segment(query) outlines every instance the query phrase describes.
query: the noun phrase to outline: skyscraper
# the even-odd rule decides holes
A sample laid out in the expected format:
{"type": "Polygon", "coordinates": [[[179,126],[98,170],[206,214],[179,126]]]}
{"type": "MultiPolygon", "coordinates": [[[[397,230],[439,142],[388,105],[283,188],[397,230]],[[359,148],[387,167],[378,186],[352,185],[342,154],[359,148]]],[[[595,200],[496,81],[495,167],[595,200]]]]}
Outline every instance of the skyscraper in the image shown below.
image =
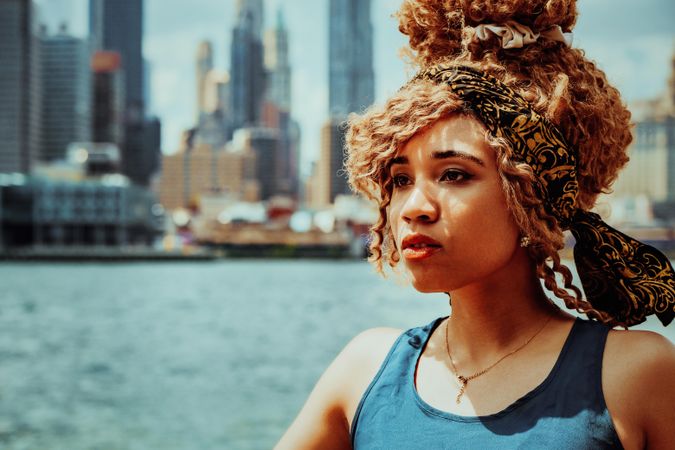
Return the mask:
{"type": "Polygon", "coordinates": [[[91,69],[93,74],[92,87],[92,104],[91,137],[93,142],[114,144],[119,147],[123,145],[125,129],[123,120],[124,108],[124,80],[121,68],[121,57],[118,52],[108,51],[97,51],[91,56],[91,69]]]}
{"type": "Polygon", "coordinates": [[[93,49],[119,52],[121,59],[121,66],[124,76],[125,105],[123,118],[124,128],[124,141],[122,145],[122,173],[130,178],[136,184],[147,186],[153,173],[158,166],[159,160],[158,148],[147,147],[149,133],[154,136],[152,130],[146,131],[146,127],[153,127],[157,125],[147,121],[145,115],[145,65],[142,55],[143,27],[143,0],[90,0],[90,32],[93,49]]]}
{"type": "Polygon", "coordinates": [[[41,123],[40,104],[41,98],[39,45],[37,35],[35,16],[35,7],[32,0],[1,0],[0,5],[0,173],[7,172],[29,173],[38,157],[41,137],[41,123]]]}
{"type": "Polygon", "coordinates": [[[281,110],[290,111],[291,105],[291,68],[289,63],[288,46],[288,34],[281,9],[278,9],[276,27],[265,32],[265,52],[264,57],[265,67],[268,73],[267,96],[268,100],[276,105],[281,110]]]}
{"type": "Polygon", "coordinates": [[[213,53],[211,41],[202,41],[199,45],[197,52],[196,63],[196,80],[197,84],[196,115],[196,122],[199,123],[206,109],[207,97],[206,99],[207,76],[214,66],[213,63],[213,53]]]}
{"type": "Polygon", "coordinates": [[[254,126],[260,122],[261,111],[265,88],[265,73],[263,63],[263,48],[261,32],[263,13],[263,0],[238,0],[237,7],[237,20],[233,32],[231,48],[231,61],[230,68],[231,82],[230,109],[232,130],[247,127],[254,126]]]}
{"type": "Polygon", "coordinates": [[[89,18],[90,34],[92,42],[93,50],[107,50],[116,51],[121,55],[125,81],[125,102],[127,114],[131,119],[142,118],[144,114],[144,64],[142,54],[143,26],[143,0],[90,0],[89,18]]]}
{"type": "Polygon", "coordinates": [[[331,117],[344,118],[350,113],[360,111],[371,104],[374,100],[373,43],[373,33],[370,18],[370,0],[330,0],[329,31],[329,113],[331,117]]]}
{"type": "Polygon", "coordinates": [[[325,206],[334,203],[336,196],[349,193],[349,188],[346,176],[342,173],[344,156],[343,151],[345,143],[345,123],[342,119],[334,118],[328,121],[322,128],[321,133],[321,153],[319,161],[316,167],[315,182],[315,186],[316,192],[312,193],[313,201],[316,205],[325,206]]]}
{"type": "Polygon", "coordinates": [[[279,140],[276,157],[274,190],[276,194],[296,196],[298,189],[298,165],[299,127],[292,117],[291,112],[291,67],[289,62],[288,41],[288,34],[281,9],[278,9],[276,27],[265,32],[265,66],[267,73],[267,83],[266,98],[263,116],[263,124],[268,127],[277,129],[279,133],[279,140]]]}
{"type": "Polygon", "coordinates": [[[57,35],[41,35],[42,79],[43,100],[42,105],[42,123],[43,127],[41,159],[48,161],[65,158],[68,143],[89,141],[91,133],[91,81],[89,65],[89,50],[86,41],[69,35],[66,27],[62,26],[57,35]]]}

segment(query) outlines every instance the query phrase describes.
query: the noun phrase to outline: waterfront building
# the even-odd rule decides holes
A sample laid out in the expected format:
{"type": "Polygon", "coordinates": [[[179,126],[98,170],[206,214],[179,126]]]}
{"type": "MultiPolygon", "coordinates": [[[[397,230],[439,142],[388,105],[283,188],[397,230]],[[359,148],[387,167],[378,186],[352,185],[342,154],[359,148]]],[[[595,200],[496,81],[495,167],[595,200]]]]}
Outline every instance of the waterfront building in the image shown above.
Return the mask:
{"type": "Polygon", "coordinates": [[[0,173],[30,173],[39,157],[42,131],[40,105],[41,100],[40,63],[38,32],[36,25],[36,8],[32,0],[1,0],[0,5],[0,135],[2,139],[0,143],[0,173]]]}
{"type": "Polygon", "coordinates": [[[42,62],[42,143],[41,160],[52,161],[64,158],[69,144],[73,142],[85,142],[90,140],[91,130],[91,78],[89,64],[89,49],[86,41],[69,35],[64,24],[56,35],[41,34],[40,38],[42,62]]]}
{"type": "Polygon", "coordinates": [[[2,212],[0,216],[0,248],[58,246],[123,246],[131,244],[151,245],[161,233],[163,220],[161,210],[153,194],[146,190],[132,184],[119,175],[97,179],[70,181],[0,175],[0,205],[2,212]]]}
{"type": "Polygon", "coordinates": [[[314,176],[314,188],[316,192],[312,194],[312,204],[325,207],[333,203],[338,195],[349,194],[350,191],[345,173],[343,171],[344,149],[345,144],[346,122],[334,118],[325,123],[321,131],[321,143],[320,156],[314,176]]]}
{"type": "Polygon", "coordinates": [[[330,0],[329,15],[329,50],[328,54],[329,74],[329,113],[332,118],[345,118],[350,112],[359,112],[374,102],[373,30],[370,18],[371,0],[330,0]]]}
{"type": "Polygon", "coordinates": [[[265,75],[262,38],[263,0],[237,0],[237,19],[232,35],[230,73],[231,78],[230,89],[230,113],[233,133],[237,129],[259,125],[265,89],[265,75]]]}

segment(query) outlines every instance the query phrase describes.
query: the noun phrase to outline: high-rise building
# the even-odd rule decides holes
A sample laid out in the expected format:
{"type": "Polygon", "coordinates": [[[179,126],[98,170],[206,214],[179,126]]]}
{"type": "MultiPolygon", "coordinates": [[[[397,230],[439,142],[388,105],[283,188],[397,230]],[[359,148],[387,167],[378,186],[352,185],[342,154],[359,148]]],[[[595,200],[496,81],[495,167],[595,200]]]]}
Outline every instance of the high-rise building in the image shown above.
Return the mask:
{"type": "Polygon", "coordinates": [[[237,4],[237,20],[232,34],[230,74],[231,78],[230,111],[232,130],[259,125],[265,89],[265,72],[263,62],[263,48],[261,31],[263,14],[263,0],[239,0],[237,4]]]}
{"type": "Polygon", "coordinates": [[[293,119],[291,113],[291,67],[289,62],[288,41],[288,34],[281,9],[279,9],[275,28],[267,31],[265,35],[265,65],[268,80],[265,105],[263,111],[263,126],[278,130],[279,140],[277,148],[274,189],[276,194],[296,197],[299,189],[298,174],[298,156],[300,132],[299,126],[293,119]]]}
{"type": "Polygon", "coordinates": [[[222,148],[230,137],[228,109],[229,97],[229,73],[214,69],[212,45],[209,41],[204,41],[198,46],[196,62],[196,95],[197,99],[196,106],[196,120],[197,128],[196,141],[210,146],[215,149],[222,148]]]}
{"type": "Polygon", "coordinates": [[[331,117],[345,118],[350,112],[359,112],[374,102],[373,40],[373,33],[370,17],[370,0],[330,0],[329,17],[329,113],[331,117]]]}
{"type": "Polygon", "coordinates": [[[89,27],[93,50],[106,50],[118,52],[121,56],[125,82],[125,103],[127,116],[132,119],[144,117],[144,63],[142,53],[143,27],[143,0],[89,0],[89,27]]]}
{"type": "Polygon", "coordinates": [[[246,152],[250,152],[256,154],[255,173],[255,177],[259,184],[261,200],[267,200],[279,193],[278,188],[279,179],[278,175],[279,157],[279,148],[280,138],[278,129],[266,128],[248,128],[235,131],[233,142],[236,148],[241,148],[246,152]]]}
{"type": "Polygon", "coordinates": [[[289,63],[288,46],[288,34],[281,9],[277,12],[277,20],[276,27],[265,32],[264,49],[265,47],[264,57],[265,67],[268,73],[267,94],[267,99],[276,105],[281,110],[290,111],[291,107],[291,68],[289,63]]]}
{"type": "Polygon", "coordinates": [[[625,169],[621,171],[617,180],[613,187],[613,197],[634,197],[643,196],[654,202],[666,202],[675,205],[675,53],[672,59],[671,76],[666,94],[654,99],[633,102],[630,107],[635,125],[633,131],[634,139],[629,149],[630,160],[625,169]]]}
{"type": "Polygon", "coordinates": [[[42,72],[42,89],[43,93],[42,110],[42,125],[43,129],[41,159],[51,161],[65,158],[69,143],[90,141],[91,131],[91,79],[89,65],[89,49],[86,41],[69,35],[66,27],[62,26],[56,35],[41,35],[42,72]]]}
{"type": "Polygon", "coordinates": [[[36,13],[32,0],[1,0],[0,6],[0,173],[30,173],[39,156],[39,151],[41,140],[41,115],[40,108],[41,96],[39,43],[35,17],[36,13]]]}
{"type": "Polygon", "coordinates": [[[321,153],[314,177],[315,178],[314,185],[316,192],[312,193],[312,200],[314,204],[326,206],[333,203],[337,195],[346,194],[350,192],[346,176],[342,171],[343,166],[345,139],[346,128],[343,120],[334,118],[328,121],[323,127],[321,131],[321,153]]]}
{"type": "Polygon", "coordinates": [[[196,63],[196,81],[197,85],[196,96],[196,122],[199,123],[203,114],[205,113],[207,100],[206,96],[207,84],[207,77],[210,71],[214,69],[213,60],[213,51],[211,42],[207,41],[202,41],[199,45],[197,52],[196,63]]]}
{"type": "Polygon", "coordinates": [[[93,48],[97,50],[117,51],[121,56],[121,65],[124,75],[125,105],[123,117],[124,129],[124,141],[122,145],[122,173],[131,179],[133,183],[143,186],[148,186],[151,178],[159,164],[159,155],[156,148],[144,146],[148,141],[148,133],[154,136],[153,130],[146,131],[146,126],[153,127],[153,123],[147,121],[145,110],[146,65],[142,56],[144,0],[90,0],[90,31],[93,48]]]}
{"type": "Polygon", "coordinates": [[[123,73],[121,69],[121,58],[119,53],[110,51],[99,51],[92,54],[91,67],[93,79],[92,102],[91,141],[98,143],[109,143],[121,147],[125,139],[125,129],[123,119],[125,94],[123,73]]]}

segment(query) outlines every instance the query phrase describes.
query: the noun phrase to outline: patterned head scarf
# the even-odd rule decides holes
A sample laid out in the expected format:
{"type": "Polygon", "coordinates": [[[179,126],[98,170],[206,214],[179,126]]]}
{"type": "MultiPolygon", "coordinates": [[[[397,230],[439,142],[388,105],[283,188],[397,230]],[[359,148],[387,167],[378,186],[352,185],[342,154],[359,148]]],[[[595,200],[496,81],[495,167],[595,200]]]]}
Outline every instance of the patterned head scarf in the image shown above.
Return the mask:
{"type": "Polygon", "coordinates": [[[606,312],[614,318],[614,323],[630,326],[643,322],[650,314],[655,314],[665,327],[675,318],[675,273],[667,257],[659,251],[624,234],[604,223],[599,215],[578,208],[576,199],[578,190],[576,153],[567,144],[563,136],[556,126],[534,111],[520,95],[493,77],[469,67],[458,65],[439,65],[419,73],[415,79],[426,79],[445,84],[462,99],[493,135],[506,139],[512,146],[515,158],[530,165],[538,180],[536,186],[548,212],[556,218],[563,230],[570,230],[575,238],[574,259],[588,302],[597,310],[606,312]]]}

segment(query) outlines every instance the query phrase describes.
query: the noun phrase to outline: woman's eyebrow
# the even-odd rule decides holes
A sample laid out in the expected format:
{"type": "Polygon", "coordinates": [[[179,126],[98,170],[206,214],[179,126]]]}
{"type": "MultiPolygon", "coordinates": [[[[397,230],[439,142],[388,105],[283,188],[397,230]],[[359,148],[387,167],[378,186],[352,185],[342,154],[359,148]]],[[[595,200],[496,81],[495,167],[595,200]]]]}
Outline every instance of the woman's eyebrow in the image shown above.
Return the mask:
{"type": "Polygon", "coordinates": [[[455,150],[447,150],[443,151],[437,151],[432,153],[432,159],[441,159],[456,158],[465,159],[473,162],[479,165],[484,167],[486,165],[482,160],[471,154],[455,150]]]}
{"type": "Polygon", "coordinates": [[[397,165],[405,165],[409,162],[407,157],[403,156],[397,156],[399,157],[394,157],[390,162],[390,166],[397,165]]]}

